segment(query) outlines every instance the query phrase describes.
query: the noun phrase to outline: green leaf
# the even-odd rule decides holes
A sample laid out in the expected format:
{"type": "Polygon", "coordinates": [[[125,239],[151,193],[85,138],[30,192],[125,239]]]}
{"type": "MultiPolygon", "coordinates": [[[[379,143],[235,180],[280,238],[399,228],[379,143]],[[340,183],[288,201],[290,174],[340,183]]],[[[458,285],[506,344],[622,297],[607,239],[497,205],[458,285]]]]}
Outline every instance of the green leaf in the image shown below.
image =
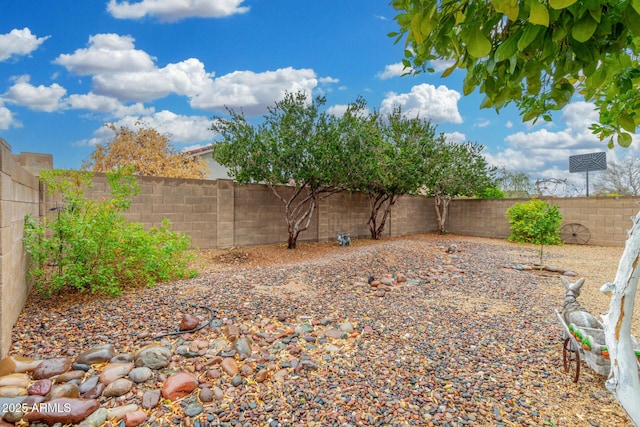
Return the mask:
{"type": "Polygon", "coordinates": [[[518,48],[517,43],[518,45],[518,41],[515,36],[511,36],[505,40],[500,44],[496,50],[494,55],[494,59],[497,63],[505,60],[509,58],[517,52],[518,48]]]}
{"type": "Polygon", "coordinates": [[[454,63],[453,65],[448,68],[442,73],[441,77],[446,77],[450,75],[457,67],[457,63],[454,63]]]}
{"type": "Polygon", "coordinates": [[[623,23],[626,25],[633,35],[640,36],[640,12],[636,12],[635,8],[630,4],[626,9],[624,14],[622,18],[623,23]]]}
{"type": "Polygon", "coordinates": [[[636,13],[640,14],[640,0],[632,0],[630,3],[631,7],[636,11],[636,13]]]}
{"type": "Polygon", "coordinates": [[[497,12],[505,14],[511,21],[515,21],[518,18],[519,10],[518,0],[492,0],[492,3],[497,12]]]}
{"type": "Polygon", "coordinates": [[[413,17],[411,21],[411,32],[416,41],[416,43],[421,44],[425,41],[422,35],[421,27],[423,19],[423,15],[421,12],[417,12],[413,17]]]}
{"type": "Polygon", "coordinates": [[[523,51],[527,47],[535,40],[539,33],[542,27],[538,25],[528,25],[523,31],[517,43],[517,50],[523,51]]]}
{"type": "Polygon", "coordinates": [[[621,114],[618,118],[618,124],[625,130],[629,132],[634,133],[637,127],[634,118],[627,114],[621,114]]]}
{"type": "Polygon", "coordinates": [[[482,58],[487,56],[491,50],[491,43],[489,40],[482,32],[478,27],[472,30],[469,36],[469,39],[467,43],[467,49],[470,55],[476,58],[482,58]]]}
{"type": "Polygon", "coordinates": [[[591,38],[595,31],[597,27],[598,23],[592,18],[590,14],[586,14],[577,22],[576,22],[572,29],[572,36],[577,42],[583,43],[587,41],[591,38]]]}
{"type": "Polygon", "coordinates": [[[549,22],[549,12],[547,8],[544,4],[540,3],[536,0],[531,1],[530,10],[529,21],[531,24],[542,25],[548,28],[549,22]]]}
{"type": "Polygon", "coordinates": [[[632,139],[631,135],[625,132],[621,132],[619,133],[618,134],[618,143],[621,147],[626,148],[627,148],[631,145],[632,141],[632,139]]]}
{"type": "Polygon", "coordinates": [[[575,3],[576,3],[577,0],[549,0],[549,6],[554,9],[563,9],[568,7],[575,3]]]}

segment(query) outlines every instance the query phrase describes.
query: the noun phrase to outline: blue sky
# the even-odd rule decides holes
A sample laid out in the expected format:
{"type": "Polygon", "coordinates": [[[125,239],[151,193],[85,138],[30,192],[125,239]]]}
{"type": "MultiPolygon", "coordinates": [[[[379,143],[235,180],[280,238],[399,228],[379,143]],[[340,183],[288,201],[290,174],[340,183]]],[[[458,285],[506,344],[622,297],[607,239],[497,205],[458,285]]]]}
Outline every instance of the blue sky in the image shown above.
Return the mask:
{"type": "MultiPolygon", "coordinates": [[[[195,148],[210,143],[215,137],[209,129],[213,115],[223,114],[226,105],[259,119],[286,91],[304,90],[313,95],[326,94],[330,111],[338,115],[344,106],[362,95],[371,109],[386,111],[399,104],[405,111],[430,119],[453,140],[477,142],[486,146],[486,154],[491,164],[529,173],[531,177],[571,177],[580,185],[585,177],[568,174],[568,156],[607,149],[587,128],[597,117],[592,105],[577,100],[554,116],[554,123],[522,123],[514,108],[507,108],[497,114],[492,110],[479,110],[481,95],[462,96],[462,73],[457,71],[449,78],[441,79],[439,73],[400,77],[404,44],[394,45],[387,33],[397,30],[393,10],[386,1],[356,0],[293,1],[271,0],[113,0],[69,1],[33,0],[26,2],[4,2],[0,8],[0,134],[12,147],[15,154],[22,151],[53,153],[56,168],[78,168],[96,144],[110,140],[114,133],[101,125],[108,123],[132,127],[138,120],[171,136],[172,143],[179,148],[195,148]]],[[[607,152],[609,160],[636,153],[640,142],[637,135],[631,149],[607,152]]],[[[442,70],[443,64],[433,63],[434,68],[442,70]]]]}

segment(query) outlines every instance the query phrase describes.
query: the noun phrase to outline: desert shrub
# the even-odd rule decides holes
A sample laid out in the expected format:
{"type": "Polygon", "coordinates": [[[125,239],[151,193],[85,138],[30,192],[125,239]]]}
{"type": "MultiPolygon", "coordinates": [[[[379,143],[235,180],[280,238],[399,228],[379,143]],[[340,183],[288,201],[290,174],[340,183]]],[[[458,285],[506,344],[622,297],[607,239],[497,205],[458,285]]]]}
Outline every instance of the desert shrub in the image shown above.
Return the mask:
{"type": "Polygon", "coordinates": [[[140,192],[136,179],[129,170],[120,169],[107,174],[112,197],[98,200],[87,199],[84,194],[85,189],[91,186],[93,178],[92,173],[76,171],[43,171],[41,178],[49,194],[59,194],[62,200],[52,217],[35,218],[28,215],[25,219],[25,248],[31,259],[29,275],[37,289],[48,294],[72,288],[116,295],[128,286],[141,285],[151,286],[159,282],[194,276],[194,272],[187,267],[192,256],[187,250],[190,244],[189,236],[171,231],[169,221],[165,220],[160,227],[145,228],[142,224],[127,221],[121,214],[130,208],[131,197],[140,192]]]}
{"type": "Polygon", "coordinates": [[[505,193],[497,186],[489,186],[484,189],[477,197],[479,199],[500,199],[505,198],[505,193]]]}
{"type": "Polygon", "coordinates": [[[548,202],[537,199],[532,199],[526,202],[515,203],[507,211],[506,216],[510,222],[511,233],[507,240],[520,243],[531,243],[540,245],[540,264],[542,264],[543,245],[561,245],[562,241],[560,237],[560,229],[562,222],[562,216],[556,206],[551,206],[548,202]]]}

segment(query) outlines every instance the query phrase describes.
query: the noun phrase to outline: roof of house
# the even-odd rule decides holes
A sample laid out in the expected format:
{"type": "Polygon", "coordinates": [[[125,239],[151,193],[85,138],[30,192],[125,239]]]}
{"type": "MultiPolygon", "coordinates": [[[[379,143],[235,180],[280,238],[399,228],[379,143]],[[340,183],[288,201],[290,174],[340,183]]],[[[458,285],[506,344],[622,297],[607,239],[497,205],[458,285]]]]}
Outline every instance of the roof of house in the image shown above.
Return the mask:
{"type": "Polygon", "coordinates": [[[184,152],[190,157],[203,154],[206,154],[212,151],[212,149],[213,145],[209,145],[203,147],[191,150],[184,152]]]}

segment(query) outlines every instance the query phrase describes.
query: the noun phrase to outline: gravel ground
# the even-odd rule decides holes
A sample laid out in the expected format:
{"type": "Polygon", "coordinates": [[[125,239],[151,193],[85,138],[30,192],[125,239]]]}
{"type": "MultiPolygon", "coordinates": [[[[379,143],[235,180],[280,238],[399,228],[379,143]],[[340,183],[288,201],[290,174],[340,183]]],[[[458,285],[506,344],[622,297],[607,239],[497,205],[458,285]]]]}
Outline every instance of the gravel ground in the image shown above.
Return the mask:
{"type": "MultiPolygon", "coordinates": [[[[197,267],[203,272],[199,278],[130,291],[117,299],[82,295],[46,298],[33,295],[14,328],[13,354],[34,357],[73,356],[96,344],[113,343],[120,352],[129,352],[148,342],[150,337],[175,329],[184,313],[200,314],[191,305],[205,305],[215,309],[220,323],[233,324],[252,337],[254,357],[242,362],[257,371],[266,366],[270,380],[258,381],[248,369],[242,384],[232,387],[226,377],[211,378],[204,359],[187,355],[175,358],[173,367],[199,373],[200,379],[224,390],[224,398],[205,405],[205,414],[193,424],[300,426],[437,425],[441,426],[484,425],[631,426],[622,409],[604,389],[604,379],[584,365],[578,385],[562,371],[562,330],[552,310],[561,308],[564,290],[557,274],[515,270],[512,266],[537,262],[536,248],[497,240],[452,236],[422,235],[374,242],[360,239],[344,249],[333,243],[301,244],[296,251],[288,251],[282,244],[202,252],[197,267]],[[335,340],[324,337],[325,325],[341,326],[349,322],[355,331],[335,340]],[[383,279],[403,273],[409,281],[372,289],[367,278],[383,279]],[[284,339],[288,327],[302,332],[293,341],[284,339]],[[285,331],[271,341],[264,331],[285,331]],[[303,360],[310,369],[294,369],[303,360]],[[452,243],[459,249],[453,253],[446,253],[452,243]]],[[[545,262],[574,272],[587,279],[580,301],[595,314],[608,311],[608,298],[598,293],[599,286],[614,278],[622,248],[567,246],[546,248],[545,262]]],[[[196,342],[212,343],[223,335],[220,327],[208,327],[196,333],[161,340],[173,349],[196,342]]],[[[167,408],[154,412],[158,419],[178,419],[180,412],[169,413],[167,408]]],[[[134,390],[128,399],[133,401],[141,395],[134,390]]],[[[640,332],[636,315],[634,333],[640,332]]]]}

